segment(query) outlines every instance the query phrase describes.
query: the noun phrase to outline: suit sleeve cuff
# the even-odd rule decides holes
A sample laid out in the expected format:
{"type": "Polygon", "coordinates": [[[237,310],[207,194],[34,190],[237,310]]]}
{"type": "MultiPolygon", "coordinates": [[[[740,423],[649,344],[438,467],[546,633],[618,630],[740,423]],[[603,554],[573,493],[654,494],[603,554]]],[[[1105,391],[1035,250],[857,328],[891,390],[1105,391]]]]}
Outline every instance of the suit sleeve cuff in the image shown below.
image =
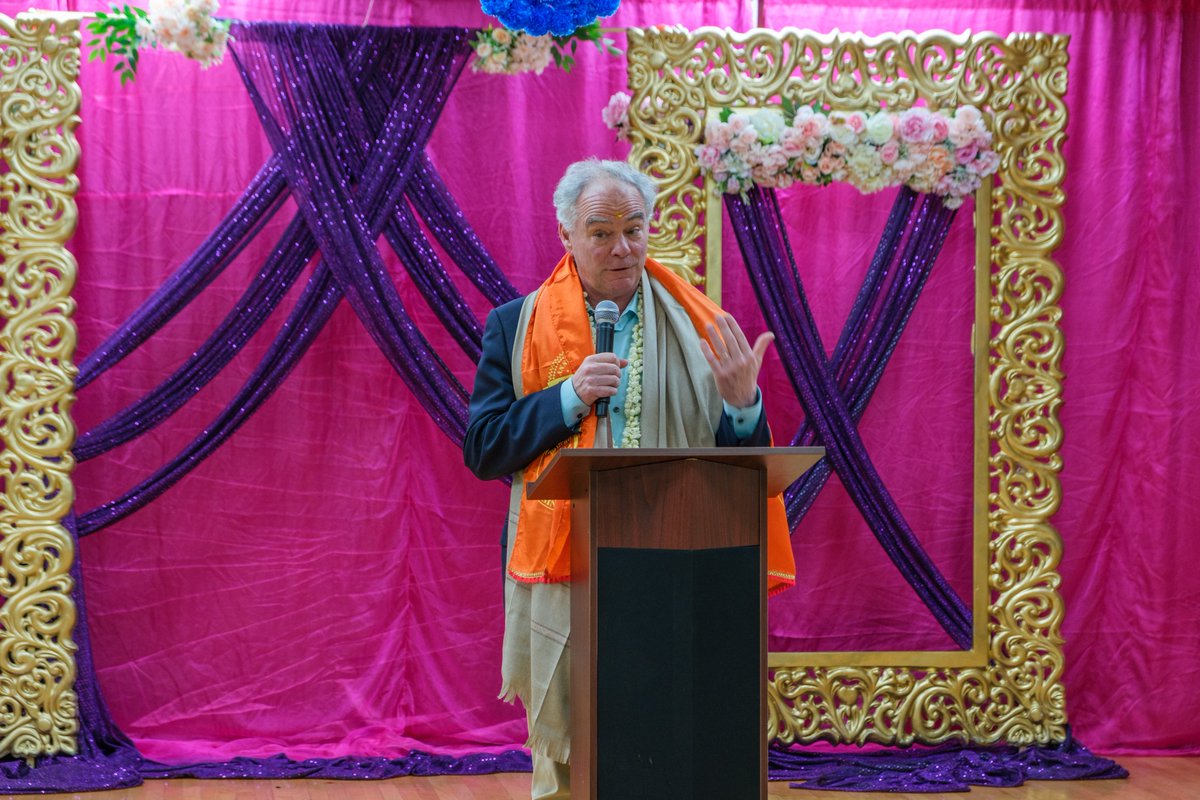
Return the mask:
{"type": "Polygon", "coordinates": [[[748,437],[755,431],[762,413],[762,392],[758,389],[755,402],[751,406],[744,408],[737,408],[723,400],[723,407],[725,415],[730,419],[734,432],[738,439],[744,439],[748,437]]]}
{"type": "Polygon", "coordinates": [[[568,378],[561,382],[560,397],[563,420],[565,425],[572,429],[576,428],[590,411],[590,407],[581,401],[573,387],[572,379],[568,378]]]}

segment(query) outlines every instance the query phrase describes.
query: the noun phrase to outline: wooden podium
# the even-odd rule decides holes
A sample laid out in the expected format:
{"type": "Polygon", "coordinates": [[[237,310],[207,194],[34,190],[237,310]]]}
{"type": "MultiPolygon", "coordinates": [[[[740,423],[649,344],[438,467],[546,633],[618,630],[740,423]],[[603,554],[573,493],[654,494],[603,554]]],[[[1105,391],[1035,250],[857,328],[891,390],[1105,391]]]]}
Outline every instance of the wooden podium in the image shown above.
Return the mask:
{"type": "Polygon", "coordinates": [[[574,800],[749,800],[766,797],[766,498],[785,489],[824,453],[823,447],[800,448],[563,449],[527,491],[528,498],[572,500],[571,675],[571,795],[574,800]]]}

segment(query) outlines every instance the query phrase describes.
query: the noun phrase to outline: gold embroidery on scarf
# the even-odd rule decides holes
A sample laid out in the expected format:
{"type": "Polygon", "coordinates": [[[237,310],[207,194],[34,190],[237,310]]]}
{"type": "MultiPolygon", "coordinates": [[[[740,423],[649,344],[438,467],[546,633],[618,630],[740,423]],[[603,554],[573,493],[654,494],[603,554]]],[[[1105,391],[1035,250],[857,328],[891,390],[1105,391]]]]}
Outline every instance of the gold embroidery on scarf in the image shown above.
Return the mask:
{"type": "Polygon", "coordinates": [[[547,386],[552,386],[562,381],[571,374],[568,370],[569,364],[566,353],[562,351],[550,362],[548,374],[547,386]]]}

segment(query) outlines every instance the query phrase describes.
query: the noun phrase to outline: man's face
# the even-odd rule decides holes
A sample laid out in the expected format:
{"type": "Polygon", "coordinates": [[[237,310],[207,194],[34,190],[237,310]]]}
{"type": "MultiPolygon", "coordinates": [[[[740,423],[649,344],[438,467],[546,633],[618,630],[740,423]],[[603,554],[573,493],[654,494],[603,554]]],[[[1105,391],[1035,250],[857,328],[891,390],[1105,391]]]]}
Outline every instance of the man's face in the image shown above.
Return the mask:
{"type": "Polygon", "coordinates": [[[573,255],[584,290],[593,306],[602,300],[612,300],[623,310],[639,286],[647,252],[647,210],[641,194],[633,187],[617,181],[600,181],[589,185],[581,194],[576,205],[576,222],[569,230],[560,223],[559,235],[567,251],[573,255]]]}

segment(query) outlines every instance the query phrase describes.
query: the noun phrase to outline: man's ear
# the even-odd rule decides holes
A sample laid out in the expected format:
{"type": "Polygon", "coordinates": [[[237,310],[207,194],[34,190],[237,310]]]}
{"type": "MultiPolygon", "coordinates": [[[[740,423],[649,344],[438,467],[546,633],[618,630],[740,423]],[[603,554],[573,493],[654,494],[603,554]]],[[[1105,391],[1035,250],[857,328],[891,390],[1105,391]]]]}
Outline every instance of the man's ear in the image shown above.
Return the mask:
{"type": "Polygon", "coordinates": [[[570,234],[567,228],[560,222],[558,225],[558,235],[565,249],[568,253],[572,252],[572,248],[570,238],[570,234]]]}

